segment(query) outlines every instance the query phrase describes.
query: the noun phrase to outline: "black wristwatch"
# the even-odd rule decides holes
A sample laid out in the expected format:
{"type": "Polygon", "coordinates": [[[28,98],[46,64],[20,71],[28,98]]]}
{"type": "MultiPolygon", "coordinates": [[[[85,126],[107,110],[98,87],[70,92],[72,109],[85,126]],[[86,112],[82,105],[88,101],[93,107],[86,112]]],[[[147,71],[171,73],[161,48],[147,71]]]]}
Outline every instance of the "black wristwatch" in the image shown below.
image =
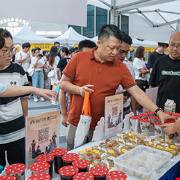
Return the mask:
{"type": "Polygon", "coordinates": [[[161,110],[162,112],[162,109],[161,108],[157,108],[154,113],[157,117],[157,112],[161,110]]]}

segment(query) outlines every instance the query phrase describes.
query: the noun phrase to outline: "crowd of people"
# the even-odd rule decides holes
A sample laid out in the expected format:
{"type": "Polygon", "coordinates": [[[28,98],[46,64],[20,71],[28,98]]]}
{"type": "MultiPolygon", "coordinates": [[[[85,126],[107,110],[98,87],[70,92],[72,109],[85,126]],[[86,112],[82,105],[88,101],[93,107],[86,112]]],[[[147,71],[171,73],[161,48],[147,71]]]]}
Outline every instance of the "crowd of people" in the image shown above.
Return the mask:
{"type": "MultiPolygon", "coordinates": [[[[30,44],[25,42],[22,46],[22,50],[15,55],[14,62],[12,60],[14,48],[12,36],[7,30],[0,29],[0,124],[0,165],[6,166],[5,151],[7,151],[7,157],[9,164],[25,162],[25,119],[28,109],[28,102],[27,98],[31,92],[35,102],[38,102],[38,95],[41,101],[43,101],[50,96],[54,96],[57,94],[51,90],[54,83],[59,81],[60,92],[59,93],[59,101],[62,117],[62,124],[67,127],[67,132],[66,141],[68,150],[73,149],[75,132],[82,112],[82,108],[85,91],[90,91],[90,100],[92,120],[89,133],[87,138],[87,142],[91,141],[94,130],[100,118],[104,116],[105,97],[119,93],[124,93],[123,115],[128,114],[131,110],[135,114],[144,107],[157,115],[162,123],[171,116],[163,112],[164,104],[167,99],[173,99],[176,103],[176,111],[180,113],[179,96],[179,89],[178,85],[180,70],[179,72],[180,62],[180,32],[176,32],[170,37],[169,46],[169,54],[164,54],[165,50],[169,45],[165,43],[158,43],[158,47],[156,51],[151,54],[148,61],[148,68],[144,62],[145,48],[141,46],[136,48],[135,59],[127,58],[132,41],[131,37],[127,34],[123,32],[115,25],[104,25],[101,29],[98,38],[97,45],[93,42],[86,40],[80,42],[78,48],[69,49],[65,47],[60,48],[60,42],[55,42],[51,48],[49,53],[38,48],[30,50],[30,44]],[[156,106],[144,91],[150,87],[159,87],[157,102],[156,106]],[[151,75],[148,83],[147,74],[151,75]]],[[[164,125],[165,132],[169,135],[180,131],[180,119],[178,119],[173,127],[173,124],[164,125]]]]}

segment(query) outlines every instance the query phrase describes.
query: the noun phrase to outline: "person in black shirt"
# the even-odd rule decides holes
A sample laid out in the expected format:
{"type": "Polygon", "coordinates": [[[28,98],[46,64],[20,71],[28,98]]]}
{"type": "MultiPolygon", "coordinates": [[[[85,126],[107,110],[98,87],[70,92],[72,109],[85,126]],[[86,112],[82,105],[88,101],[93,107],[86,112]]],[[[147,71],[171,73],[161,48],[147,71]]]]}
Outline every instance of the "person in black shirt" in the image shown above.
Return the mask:
{"type": "Polygon", "coordinates": [[[158,58],[165,55],[165,53],[164,53],[168,46],[168,44],[166,43],[162,43],[158,42],[158,46],[157,50],[151,53],[148,59],[148,67],[150,70],[150,74],[152,71],[152,69],[155,62],[158,58]]]}
{"type": "Polygon", "coordinates": [[[157,104],[160,108],[164,109],[164,105],[167,99],[170,99],[175,101],[176,105],[176,112],[180,113],[180,88],[179,84],[180,80],[180,31],[173,34],[170,39],[169,46],[169,55],[166,55],[162,57],[158,58],[153,67],[149,82],[150,87],[159,87],[157,98],[157,104]]]}
{"type": "Polygon", "coordinates": [[[56,69],[57,73],[57,79],[60,80],[59,71],[61,72],[61,76],[62,76],[62,72],[70,60],[69,55],[68,57],[69,51],[66,47],[63,47],[61,50],[61,56],[62,58],[59,62],[57,66],[57,71],[56,69]]]}

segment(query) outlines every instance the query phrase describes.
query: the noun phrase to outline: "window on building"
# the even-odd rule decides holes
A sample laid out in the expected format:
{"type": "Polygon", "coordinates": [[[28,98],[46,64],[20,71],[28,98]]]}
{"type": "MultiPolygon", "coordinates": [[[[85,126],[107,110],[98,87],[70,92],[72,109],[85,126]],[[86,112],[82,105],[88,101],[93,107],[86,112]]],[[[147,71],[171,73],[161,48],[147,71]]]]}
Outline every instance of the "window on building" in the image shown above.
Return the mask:
{"type": "Polygon", "coordinates": [[[128,34],[129,34],[129,16],[121,15],[121,30],[128,34]]]}
{"type": "Polygon", "coordinates": [[[107,17],[108,13],[107,15],[107,10],[97,7],[96,8],[96,35],[98,35],[102,26],[106,24],[107,24],[107,17]]]}
{"type": "Polygon", "coordinates": [[[91,37],[90,38],[94,37],[94,6],[90,5],[88,5],[87,8],[87,27],[83,27],[83,35],[87,37],[91,37]]]}

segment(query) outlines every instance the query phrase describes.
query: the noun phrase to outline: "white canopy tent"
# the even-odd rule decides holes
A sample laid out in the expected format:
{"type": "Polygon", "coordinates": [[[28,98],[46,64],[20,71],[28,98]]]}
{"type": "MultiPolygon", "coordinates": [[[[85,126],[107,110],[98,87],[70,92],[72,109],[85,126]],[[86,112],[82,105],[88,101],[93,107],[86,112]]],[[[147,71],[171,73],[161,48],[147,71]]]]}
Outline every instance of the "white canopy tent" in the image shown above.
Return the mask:
{"type": "Polygon", "coordinates": [[[81,35],[75,31],[72,27],[69,27],[69,28],[65,33],[58,37],[54,39],[54,42],[57,41],[61,43],[62,44],[70,45],[77,44],[81,41],[86,39],[90,40],[90,39],[86,37],[81,35]]]}
{"type": "Polygon", "coordinates": [[[145,7],[162,3],[171,2],[175,0],[87,0],[88,5],[89,4],[110,10],[111,14],[111,24],[115,24],[117,25],[118,16],[119,12],[121,14],[122,11],[127,12],[125,11],[130,11],[130,10],[142,7],[145,7]]]}
{"type": "Polygon", "coordinates": [[[13,37],[13,43],[21,43],[19,44],[27,42],[32,43],[53,43],[54,41],[53,39],[47,38],[40,36],[36,35],[31,29],[29,29],[27,25],[23,25],[23,28],[14,36],[13,37]]]}

